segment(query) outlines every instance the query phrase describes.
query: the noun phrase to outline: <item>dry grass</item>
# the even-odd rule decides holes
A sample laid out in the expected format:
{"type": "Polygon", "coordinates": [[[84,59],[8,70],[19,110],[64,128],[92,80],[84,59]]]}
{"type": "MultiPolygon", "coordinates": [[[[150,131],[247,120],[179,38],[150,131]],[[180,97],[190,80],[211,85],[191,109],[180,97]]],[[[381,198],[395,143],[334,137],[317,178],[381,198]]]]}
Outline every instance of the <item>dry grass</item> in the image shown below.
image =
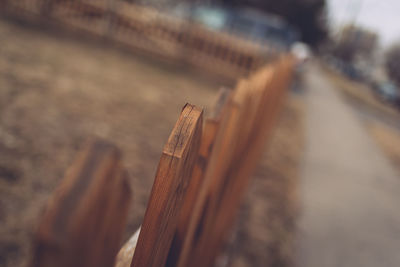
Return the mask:
{"type": "Polygon", "coordinates": [[[366,123],[368,131],[391,161],[394,167],[400,170],[400,132],[394,128],[384,124],[384,118],[394,122],[396,121],[400,121],[400,111],[397,109],[379,100],[368,87],[357,82],[351,81],[342,75],[331,70],[325,67],[325,69],[330,79],[341,91],[346,98],[350,100],[350,103],[368,118],[366,123]]]}
{"type": "Polygon", "coordinates": [[[373,93],[369,87],[358,82],[352,81],[348,79],[342,75],[326,67],[325,68],[327,75],[335,86],[339,88],[344,95],[357,104],[360,104],[376,110],[377,111],[390,116],[397,116],[400,120],[400,111],[384,103],[378,99],[373,93]]]}
{"type": "Polygon", "coordinates": [[[379,100],[368,87],[360,83],[351,81],[339,74],[327,68],[325,68],[329,78],[343,94],[357,110],[363,114],[368,118],[366,123],[368,131],[384,152],[393,164],[392,164],[396,169],[400,171],[400,131],[385,124],[386,119],[393,122],[400,121],[400,111],[397,109],[379,100]]]}
{"type": "MultiPolygon", "coordinates": [[[[142,220],[162,147],[184,103],[188,102],[207,107],[212,104],[219,84],[184,70],[144,59],[91,41],[82,41],[56,33],[50,33],[0,20],[0,143],[0,266],[23,266],[29,258],[30,243],[38,217],[48,197],[56,187],[80,146],[89,136],[97,136],[116,143],[123,151],[134,197],[125,237],[133,233],[142,220]]],[[[240,251],[234,261],[239,263],[243,260],[250,266],[264,266],[268,263],[284,262],[289,256],[295,209],[294,193],[302,140],[301,109],[293,98],[284,110],[269,152],[263,160],[255,176],[255,180],[243,210],[240,234],[240,251]]]]}
{"type": "Polygon", "coordinates": [[[370,122],[372,123],[368,123],[368,130],[391,161],[396,169],[400,174],[400,131],[399,131],[380,123],[374,123],[370,122]]]}
{"type": "Polygon", "coordinates": [[[212,104],[219,84],[199,78],[188,72],[165,65],[158,65],[119,51],[90,42],[84,42],[31,29],[0,21],[0,102],[0,266],[22,266],[28,257],[29,246],[34,227],[43,205],[62,177],[64,171],[71,162],[76,152],[88,137],[97,136],[116,143],[123,151],[129,174],[134,197],[130,212],[127,234],[132,232],[140,225],[162,148],[184,104],[189,101],[203,107],[212,104]]]}

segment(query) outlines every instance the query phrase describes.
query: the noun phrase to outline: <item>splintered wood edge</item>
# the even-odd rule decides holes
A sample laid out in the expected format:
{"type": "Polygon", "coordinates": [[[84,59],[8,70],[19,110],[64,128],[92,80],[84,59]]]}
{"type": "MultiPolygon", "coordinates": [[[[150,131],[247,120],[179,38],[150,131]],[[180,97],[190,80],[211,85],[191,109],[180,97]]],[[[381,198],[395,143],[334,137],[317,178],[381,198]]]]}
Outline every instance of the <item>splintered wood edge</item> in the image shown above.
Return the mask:
{"type": "Polygon", "coordinates": [[[190,145],[190,139],[192,136],[195,129],[194,125],[202,114],[203,113],[202,109],[188,103],[183,107],[181,114],[172,131],[169,137],[167,142],[164,147],[163,152],[164,154],[178,158],[182,157],[184,153],[190,145]],[[182,134],[189,132],[191,134],[182,134]]]}
{"type": "Polygon", "coordinates": [[[183,109],[180,116],[171,133],[165,146],[160,160],[155,179],[139,236],[137,244],[132,260],[131,266],[137,267],[148,266],[159,266],[164,265],[167,259],[169,249],[178,223],[179,213],[184,199],[184,195],[198,154],[202,128],[202,120],[203,110],[190,104],[186,104],[183,109]]]}
{"type": "MultiPolygon", "coordinates": [[[[39,225],[35,239],[33,256],[30,266],[50,266],[46,258],[50,258],[64,267],[66,254],[72,256],[74,250],[78,247],[90,254],[95,253],[91,247],[87,245],[88,240],[79,240],[80,233],[85,232],[85,228],[90,226],[93,221],[93,210],[99,208],[99,203],[103,203],[103,213],[109,215],[110,209],[114,214],[110,220],[97,226],[101,232],[100,237],[112,234],[112,244],[107,255],[95,255],[99,259],[87,260],[91,262],[99,261],[106,262],[113,262],[115,255],[110,255],[115,251],[116,255],[126,219],[127,211],[131,196],[127,175],[121,164],[121,154],[115,146],[102,140],[90,140],[78,155],[73,163],[66,173],[60,184],[53,194],[48,203],[39,225]],[[110,189],[110,184],[117,192],[104,195],[101,193],[110,189]],[[109,221],[115,219],[115,215],[121,220],[111,225],[109,221]],[[116,204],[120,209],[114,209],[116,204]],[[90,220],[85,224],[85,218],[90,220]]],[[[99,221],[103,221],[103,218],[95,218],[99,221]]]]}

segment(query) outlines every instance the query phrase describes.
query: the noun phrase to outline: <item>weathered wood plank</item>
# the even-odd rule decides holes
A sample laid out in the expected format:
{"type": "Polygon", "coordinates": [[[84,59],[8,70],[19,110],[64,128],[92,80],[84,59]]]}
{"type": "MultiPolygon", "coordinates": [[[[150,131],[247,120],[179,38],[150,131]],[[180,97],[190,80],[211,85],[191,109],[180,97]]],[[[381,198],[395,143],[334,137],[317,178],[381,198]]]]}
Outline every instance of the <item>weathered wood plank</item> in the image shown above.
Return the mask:
{"type": "Polygon", "coordinates": [[[193,209],[184,243],[178,265],[180,267],[191,266],[193,259],[192,255],[197,249],[199,239],[205,234],[206,226],[210,219],[208,215],[211,206],[214,200],[213,196],[221,184],[220,176],[226,171],[232,158],[237,139],[237,134],[240,127],[239,121],[242,116],[242,103],[244,99],[240,99],[237,97],[231,97],[227,103],[225,110],[223,111],[219,128],[215,138],[214,147],[209,160],[202,185],[199,191],[197,199],[193,209]]]}
{"type": "Polygon", "coordinates": [[[194,257],[196,265],[191,266],[208,266],[212,264],[221,248],[228,235],[242,198],[251,177],[252,172],[256,165],[270,134],[279,110],[281,106],[285,90],[288,84],[288,77],[290,70],[290,66],[285,59],[275,66],[275,71],[265,76],[266,81],[265,88],[257,107],[253,125],[248,125],[251,129],[248,134],[247,143],[242,147],[238,147],[239,150],[235,151],[235,158],[225,177],[227,182],[219,193],[220,199],[215,215],[213,226],[207,234],[208,240],[204,239],[194,257]]]}
{"type": "Polygon", "coordinates": [[[188,104],[183,108],[181,115],[176,124],[163,150],[156,175],[148,205],[131,265],[133,267],[157,267],[165,265],[174,234],[178,223],[179,215],[182,205],[185,193],[191,177],[193,168],[197,158],[201,138],[202,128],[202,109],[192,105],[188,104]]]}
{"type": "MultiPolygon", "coordinates": [[[[252,103],[248,80],[240,80],[233,93],[232,100],[230,104],[231,108],[224,119],[225,123],[221,124],[221,129],[216,140],[216,149],[210,159],[210,169],[207,170],[205,180],[210,181],[208,186],[204,203],[201,209],[201,219],[195,230],[196,235],[192,242],[192,248],[185,262],[181,262],[179,266],[209,266],[207,265],[202,265],[209,256],[203,253],[209,253],[206,247],[214,238],[211,234],[216,223],[216,215],[219,210],[220,202],[222,197],[221,193],[229,181],[229,177],[226,176],[234,161],[237,155],[237,151],[244,145],[244,140],[243,131],[247,130],[247,116],[252,103]]],[[[244,157],[247,155],[240,155],[244,157]]]]}
{"type": "Polygon", "coordinates": [[[177,229],[170,249],[166,266],[176,266],[179,260],[179,259],[187,233],[194,206],[197,200],[199,190],[202,186],[204,176],[208,163],[209,157],[211,153],[220,122],[221,115],[230,96],[231,90],[226,88],[221,88],[218,94],[217,100],[209,116],[205,121],[199,151],[199,153],[185,197],[180,216],[177,229]]]}
{"type": "Polygon", "coordinates": [[[58,266],[62,267],[83,266],[88,267],[101,266],[108,267],[113,265],[119,247],[127,216],[127,211],[131,196],[127,175],[121,163],[121,155],[118,149],[112,145],[103,141],[91,141],[86,146],[69,169],[61,183],[48,203],[44,213],[35,238],[33,256],[30,266],[37,267],[49,267],[58,266]]]}

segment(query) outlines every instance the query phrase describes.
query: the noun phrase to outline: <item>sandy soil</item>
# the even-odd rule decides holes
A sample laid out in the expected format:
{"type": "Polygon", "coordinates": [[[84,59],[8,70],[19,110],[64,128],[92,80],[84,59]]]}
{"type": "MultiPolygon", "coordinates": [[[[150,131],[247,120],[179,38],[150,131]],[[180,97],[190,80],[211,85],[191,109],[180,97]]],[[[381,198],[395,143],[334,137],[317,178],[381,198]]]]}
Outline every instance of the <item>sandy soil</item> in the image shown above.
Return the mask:
{"type": "MultiPolygon", "coordinates": [[[[0,20],[0,241],[0,266],[22,266],[28,261],[31,238],[40,212],[50,194],[54,190],[77,151],[88,137],[97,136],[116,143],[124,154],[134,197],[125,238],[139,226],[143,216],[162,147],[183,105],[187,102],[206,107],[212,104],[218,88],[221,84],[188,71],[142,58],[99,43],[95,40],[82,41],[60,33],[43,31],[22,25],[0,20]]],[[[286,248],[290,242],[290,232],[293,228],[294,201],[292,193],[296,179],[299,151],[298,145],[301,141],[301,110],[292,98],[282,115],[270,152],[257,172],[256,180],[247,200],[240,230],[241,243],[236,262],[241,266],[264,266],[267,261],[284,262],[281,258],[287,258],[286,248]],[[294,145],[296,150],[288,152],[294,145]]]]}

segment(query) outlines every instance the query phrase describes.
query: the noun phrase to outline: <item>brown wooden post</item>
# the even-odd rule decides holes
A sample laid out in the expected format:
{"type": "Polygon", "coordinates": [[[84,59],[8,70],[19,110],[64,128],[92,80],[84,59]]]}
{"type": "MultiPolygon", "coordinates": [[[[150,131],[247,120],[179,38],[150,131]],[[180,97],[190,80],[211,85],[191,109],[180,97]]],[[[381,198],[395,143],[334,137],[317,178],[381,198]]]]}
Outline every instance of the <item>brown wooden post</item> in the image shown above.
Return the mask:
{"type": "MultiPolygon", "coordinates": [[[[252,124],[245,127],[250,127],[250,131],[240,137],[245,141],[243,146],[238,146],[236,151],[234,152],[235,156],[230,168],[224,178],[227,182],[219,193],[220,197],[219,204],[215,211],[215,215],[212,227],[205,237],[200,243],[199,248],[195,253],[193,266],[208,266],[213,263],[228,235],[240,203],[252,173],[261,155],[264,146],[268,139],[267,137],[271,134],[272,127],[279,111],[287,84],[288,75],[290,72],[290,66],[285,62],[279,62],[275,67],[276,69],[272,72],[265,71],[265,81],[263,91],[255,113],[248,113],[249,117],[253,117],[252,124]]],[[[252,84],[256,84],[253,79],[252,84]]]]}
{"type": "Polygon", "coordinates": [[[202,109],[192,105],[188,104],[183,109],[181,115],[176,124],[163,150],[156,175],[148,205],[131,265],[133,267],[157,267],[165,265],[174,234],[177,226],[180,212],[185,194],[197,157],[201,138],[202,126],[202,109]]]}
{"type": "Polygon", "coordinates": [[[166,266],[176,266],[178,262],[188,230],[190,220],[192,216],[192,212],[198,197],[198,193],[202,185],[204,176],[208,163],[209,157],[211,153],[219,126],[222,113],[230,96],[231,90],[226,88],[221,88],[218,94],[217,100],[211,113],[207,119],[205,120],[198,157],[193,171],[191,180],[186,193],[179,220],[178,226],[173,239],[166,266]]]}
{"type": "Polygon", "coordinates": [[[222,115],[219,129],[214,142],[214,147],[209,160],[205,174],[203,183],[194,206],[188,227],[187,236],[186,236],[179,261],[177,266],[192,266],[192,257],[193,251],[197,250],[198,238],[204,235],[204,227],[209,219],[208,214],[210,201],[213,202],[212,198],[215,190],[220,184],[221,180],[221,176],[229,166],[235,144],[237,132],[237,128],[240,127],[238,123],[240,119],[241,115],[240,109],[241,105],[241,100],[234,98],[230,98],[222,115]]]}
{"type": "Polygon", "coordinates": [[[221,193],[229,181],[229,177],[226,175],[229,171],[236,156],[236,152],[243,142],[241,133],[246,125],[247,115],[251,102],[248,86],[249,82],[246,80],[241,80],[233,93],[230,113],[226,122],[221,130],[221,135],[216,141],[216,147],[219,142],[221,145],[215,152],[210,161],[210,167],[207,171],[205,179],[210,180],[210,182],[204,206],[202,209],[202,215],[201,224],[197,225],[195,230],[196,234],[192,242],[192,246],[191,251],[185,262],[181,262],[179,266],[209,266],[207,265],[201,265],[210,257],[202,252],[208,252],[205,247],[207,243],[211,243],[215,237],[211,234],[216,223],[215,219],[218,211],[221,197],[221,193]]]}
{"type": "Polygon", "coordinates": [[[67,172],[64,178],[48,203],[40,223],[34,242],[33,258],[29,266],[34,267],[52,267],[56,266],[65,267],[108,267],[113,266],[116,254],[117,254],[125,224],[131,195],[126,172],[121,164],[121,155],[118,149],[112,145],[103,141],[93,141],[88,143],[67,172]]]}

